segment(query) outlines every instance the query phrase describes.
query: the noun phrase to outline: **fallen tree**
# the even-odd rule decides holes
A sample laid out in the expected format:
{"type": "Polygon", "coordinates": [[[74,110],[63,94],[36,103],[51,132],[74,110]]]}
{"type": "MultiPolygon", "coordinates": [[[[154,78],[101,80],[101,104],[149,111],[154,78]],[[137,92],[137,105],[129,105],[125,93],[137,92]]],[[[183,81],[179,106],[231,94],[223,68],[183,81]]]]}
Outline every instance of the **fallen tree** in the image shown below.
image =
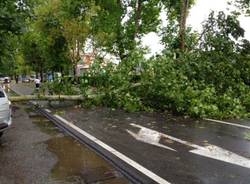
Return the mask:
{"type": "Polygon", "coordinates": [[[65,95],[24,95],[20,96],[13,96],[9,97],[9,99],[11,102],[15,102],[30,101],[83,101],[84,99],[84,97],[80,95],[75,95],[71,96],[65,95]]]}

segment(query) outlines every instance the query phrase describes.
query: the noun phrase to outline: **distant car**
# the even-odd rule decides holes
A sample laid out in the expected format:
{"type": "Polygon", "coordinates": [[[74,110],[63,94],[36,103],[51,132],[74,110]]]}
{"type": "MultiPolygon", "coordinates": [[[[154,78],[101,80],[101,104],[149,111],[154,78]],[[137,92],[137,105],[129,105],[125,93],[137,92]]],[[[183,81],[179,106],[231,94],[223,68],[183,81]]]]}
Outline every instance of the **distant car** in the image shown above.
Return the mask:
{"type": "Polygon", "coordinates": [[[4,83],[6,84],[11,82],[11,81],[10,77],[4,77],[4,83]]]}
{"type": "Polygon", "coordinates": [[[11,115],[11,110],[10,106],[11,102],[9,101],[7,96],[5,92],[1,86],[0,87],[0,137],[1,137],[4,131],[9,128],[12,122],[11,115]]]}
{"type": "Polygon", "coordinates": [[[30,78],[26,77],[24,77],[23,79],[22,77],[22,82],[25,83],[29,83],[31,81],[30,78]]]}

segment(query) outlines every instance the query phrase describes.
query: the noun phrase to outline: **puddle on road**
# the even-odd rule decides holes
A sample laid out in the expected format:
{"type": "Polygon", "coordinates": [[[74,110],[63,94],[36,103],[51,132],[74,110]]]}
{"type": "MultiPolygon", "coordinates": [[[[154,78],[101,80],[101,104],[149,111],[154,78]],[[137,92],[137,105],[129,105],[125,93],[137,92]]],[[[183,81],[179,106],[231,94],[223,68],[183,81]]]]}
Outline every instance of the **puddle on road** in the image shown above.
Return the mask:
{"type": "Polygon", "coordinates": [[[41,131],[51,136],[61,135],[59,133],[59,129],[55,126],[54,125],[52,122],[41,116],[37,115],[38,116],[32,116],[32,119],[31,117],[33,124],[34,124],[38,127],[39,127],[41,131]]]}
{"type": "MultiPolygon", "coordinates": [[[[112,166],[103,159],[71,137],[63,135],[54,124],[38,114],[37,116],[33,115],[30,117],[35,125],[39,127],[41,131],[51,136],[51,139],[45,142],[48,145],[47,150],[55,154],[58,160],[57,162],[51,171],[51,179],[57,183],[90,184],[125,184],[129,183],[121,174],[114,170],[112,166]]],[[[30,113],[34,113],[30,111],[30,113]]]]}
{"type": "Polygon", "coordinates": [[[79,183],[77,182],[94,183],[116,183],[118,184],[123,183],[127,183],[122,180],[121,176],[108,164],[104,160],[88,149],[76,141],[69,137],[58,137],[53,139],[52,139],[47,142],[49,151],[57,155],[58,161],[52,171],[52,177],[60,181],[61,180],[68,182],[74,182],[79,183]]]}

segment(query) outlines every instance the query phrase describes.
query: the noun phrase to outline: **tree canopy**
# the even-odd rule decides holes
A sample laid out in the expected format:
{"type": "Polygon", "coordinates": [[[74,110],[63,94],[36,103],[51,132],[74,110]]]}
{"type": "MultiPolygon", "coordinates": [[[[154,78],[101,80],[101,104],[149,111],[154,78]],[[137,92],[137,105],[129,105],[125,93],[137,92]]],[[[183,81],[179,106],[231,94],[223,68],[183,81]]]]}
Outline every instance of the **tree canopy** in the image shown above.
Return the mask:
{"type": "MultiPolygon", "coordinates": [[[[202,31],[198,32],[187,26],[187,20],[190,10],[195,4],[196,0],[66,0],[1,0],[0,5],[0,73],[11,75],[25,75],[33,71],[43,79],[45,74],[59,72],[65,75],[69,74],[76,75],[77,66],[85,54],[91,52],[95,59],[92,65],[78,81],[81,85],[77,86],[83,95],[95,93],[96,98],[89,104],[102,105],[129,110],[169,110],[175,113],[201,117],[213,116],[220,117],[227,117],[246,116],[249,112],[250,86],[250,42],[244,36],[245,30],[240,26],[239,15],[250,16],[250,0],[230,0],[229,2],[236,9],[230,13],[212,11],[204,22],[202,31]],[[156,56],[148,59],[143,55],[149,51],[142,44],[143,36],[153,32],[157,33],[161,39],[165,48],[163,52],[156,56]],[[110,55],[116,58],[116,64],[111,60],[104,59],[104,55],[110,55]],[[166,14],[167,26],[162,25],[162,14],[166,14]]],[[[62,87],[56,82],[54,88],[56,92],[75,93],[71,83],[62,87]],[[55,86],[59,86],[61,90],[56,90],[55,86]]]]}
{"type": "Polygon", "coordinates": [[[13,0],[4,0],[0,2],[0,61],[3,66],[3,61],[5,57],[9,57],[10,53],[8,51],[12,50],[11,45],[12,43],[11,38],[16,35],[19,35],[23,30],[24,16],[25,12],[23,8],[23,4],[19,1],[13,0]]]}

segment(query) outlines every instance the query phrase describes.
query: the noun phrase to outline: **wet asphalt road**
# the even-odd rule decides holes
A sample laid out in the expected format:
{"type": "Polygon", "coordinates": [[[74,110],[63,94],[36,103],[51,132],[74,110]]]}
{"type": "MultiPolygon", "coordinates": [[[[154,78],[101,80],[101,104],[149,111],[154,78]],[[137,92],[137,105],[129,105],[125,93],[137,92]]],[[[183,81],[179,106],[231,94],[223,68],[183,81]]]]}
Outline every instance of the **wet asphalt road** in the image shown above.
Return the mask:
{"type": "Polygon", "coordinates": [[[20,105],[13,104],[13,126],[6,132],[0,140],[0,184],[83,184],[87,183],[110,184],[125,184],[129,182],[107,162],[86,147],[82,145],[72,138],[66,135],[59,130],[48,120],[36,113],[26,105],[20,105]]]}
{"type": "MultiPolygon", "coordinates": [[[[173,184],[250,184],[250,168],[243,167],[238,165],[205,157],[189,152],[194,149],[189,146],[176,142],[170,139],[161,138],[160,143],[176,150],[174,151],[139,141],[129,134],[128,131],[138,133],[139,129],[130,125],[132,123],[137,124],[189,142],[203,147],[213,145],[224,149],[243,157],[250,162],[250,130],[243,129],[231,126],[213,123],[206,121],[202,121],[173,117],[155,113],[128,113],[116,110],[112,111],[108,109],[97,109],[93,110],[83,109],[73,109],[71,108],[64,111],[59,111],[67,119],[74,123],[81,128],[142,165],[173,184]]],[[[243,121],[246,125],[250,126],[250,121],[243,121]]],[[[230,156],[231,152],[226,155],[230,156]]]]}
{"type": "Polygon", "coordinates": [[[23,107],[13,106],[13,125],[10,130],[4,133],[3,137],[0,140],[0,161],[1,165],[0,170],[0,184],[38,183],[49,183],[49,179],[50,170],[54,167],[52,166],[56,163],[56,159],[55,155],[47,151],[45,142],[51,137],[46,134],[41,132],[38,127],[35,126],[29,118],[23,107]]]}
{"type": "MultiPolygon", "coordinates": [[[[156,113],[128,113],[117,110],[113,111],[108,109],[95,109],[63,108],[55,111],[81,128],[127,156],[168,181],[173,184],[250,184],[250,169],[248,168],[250,159],[250,130],[206,121],[200,121],[156,113]],[[175,150],[174,151],[161,147],[143,142],[135,139],[130,133],[136,134],[140,134],[140,128],[132,126],[131,123],[139,125],[165,134],[196,145],[204,148],[213,145],[227,151],[226,156],[230,159],[232,155],[237,154],[237,160],[240,157],[239,163],[243,161],[243,166],[247,161],[248,167],[239,166],[236,162],[230,163],[206,157],[203,155],[191,153],[194,148],[179,142],[173,141],[172,139],[161,137],[159,143],[162,145],[175,150]]],[[[232,120],[233,123],[239,123],[243,125],[250,126],[250,120],[232,120]]],[[[21,87],[21,91],[25,92],[25,87],[21,87]]]]}

